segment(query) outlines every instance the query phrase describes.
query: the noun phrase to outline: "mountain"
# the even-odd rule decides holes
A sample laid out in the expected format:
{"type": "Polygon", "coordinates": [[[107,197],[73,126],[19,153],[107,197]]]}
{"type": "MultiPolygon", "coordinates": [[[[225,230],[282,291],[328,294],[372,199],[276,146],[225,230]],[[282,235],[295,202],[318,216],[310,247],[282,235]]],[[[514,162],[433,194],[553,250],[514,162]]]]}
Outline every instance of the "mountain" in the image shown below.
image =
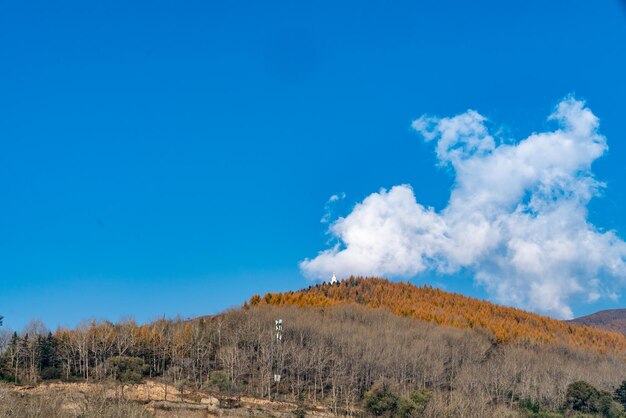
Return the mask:
{"type": "Polygon", "coordinates": [[[257,305],[327,307],[348,304],[362,305],[373,308],[384,308],[399,316],[460,328],[480,329],[488,332],[497,343],[520,341],[556,345],[563,345],[574,348],[590,349],[600,353],[626,353],[626,337],[621,334],[589,327],[581,324],[562,321],[514,308],[502,306],[485,301],[445,291],[428,286],[421,287],[402,282],[394,282],[378,278],[356,278],[352,277],[335,284],[324,284],[313,286],[303,290],[281,293],[268,293],[261,297],[255,294],[248,303],[253,306],[257,305]]]}
{"type": "Polygon", "coordinates": [[[606,310],[578,318],[571,321],[572,322],[588,326],[626,334],[626,309],[614,309],[610,310],[606,310]]]}

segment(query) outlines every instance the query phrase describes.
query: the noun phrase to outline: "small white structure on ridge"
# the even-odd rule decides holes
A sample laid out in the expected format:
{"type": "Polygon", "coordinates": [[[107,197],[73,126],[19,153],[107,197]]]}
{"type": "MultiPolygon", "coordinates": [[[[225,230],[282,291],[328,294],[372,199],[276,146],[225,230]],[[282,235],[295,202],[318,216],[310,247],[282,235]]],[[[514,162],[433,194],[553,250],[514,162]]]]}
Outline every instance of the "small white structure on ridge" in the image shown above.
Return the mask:
{"type": "Polygon", "coordinates": [[[338,281],[338,280],[335,274],[333,273],[332,277],[330,281],[330,284],[333,285],[337,283],[338,281]]]}

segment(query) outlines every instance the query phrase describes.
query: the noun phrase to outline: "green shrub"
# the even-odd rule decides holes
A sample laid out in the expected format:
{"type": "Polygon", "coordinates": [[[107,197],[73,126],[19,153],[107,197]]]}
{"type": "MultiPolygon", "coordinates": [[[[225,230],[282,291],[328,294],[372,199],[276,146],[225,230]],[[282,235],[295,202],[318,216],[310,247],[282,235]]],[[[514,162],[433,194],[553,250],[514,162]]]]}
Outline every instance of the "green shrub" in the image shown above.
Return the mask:
{"type": "Polygon", "coordinates": [[[604,417],[611,418],[617,418],[622,417],[623,407],[618,403],[614,401],[610,393],[603,391],[599,391],[598,399],[597,404],[597,411],[601,413],[604,417]]]}
{"type": "Polygon", "coordinates": [[[567,405],[571,410],[589,413],[599,413],[608,418],[617,418],[622,416],[623,408],[616,402],[614,402],[612,397],[608,392],[599,390],[588,383],[583,381],[578,381],[569,385],[566,393],[567,405]]]}
{"type": "Polygon", "coordinates": [[[122,383],[140,383],[148,369],[148,367],[142,358],[121,356],[110,357],[108,361],[113,373],[114,378],[122,383]]]}
{"type": "Polygon", "coordinates": [[[415,416],[417,412],[417,407],[415,403],[411,400],[406,398],[400,397],[397,402],[396,409],[392,416],[395,418],[406,418],[415,416]]]}
{"type": "Polygon", "coordinates": [[[418,390],[410,393],[410,400],[414,403],[415,407],[415,411],[422,414],[425,410],[428,403],[432,397],[432,392],[425,390],[418,390]]]}
{"type": "Polygon", "coordinates": [[[614,399],[618,402],[623,406],[626,407],[626,380],[624,380],[620,386],[615,390],[614,395],[614,399]]]}
{"type": "Polygon", "coordinates": [[[536,414],[540,412],[540,406],[538,403],[534,402],[529,399],[524,399],[519,402],[519,405],[520,409],[524,410],[531,413],[536,414]]]}
{"type": "Polygon", "coordinates": [[[571,384],[567,387],[566,398],[569,408],[576,411],[587,412],[596,412],[598,392],[596,388],[584,381],[578,381],[571,384]]]}
{"type": "Polygon", "coordinates": [[[364,395],[364,399],[363,406],[368,412],[375,416],[391,416],[395,412],[398,405],[399,397],[392,392],[390,386],[386,383],[376,385],[364,395]]]}
{"type": "Polygon", "coordinates": [[[222,391],[226,391],[231,389],[232,387],[229,375],[226,371],[212,371],[210,374],[210,385],[222,391]]]}

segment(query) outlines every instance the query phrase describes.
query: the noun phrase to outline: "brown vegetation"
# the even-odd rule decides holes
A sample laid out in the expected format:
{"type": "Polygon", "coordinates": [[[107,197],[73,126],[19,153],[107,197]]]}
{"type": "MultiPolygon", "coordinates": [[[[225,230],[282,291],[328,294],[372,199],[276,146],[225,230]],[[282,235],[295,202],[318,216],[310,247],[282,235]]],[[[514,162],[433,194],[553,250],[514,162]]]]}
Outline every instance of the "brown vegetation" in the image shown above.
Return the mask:
{"type": "Polygon", "coordinates": [[[49,336],[37,331],[13,336],[2,353],[1,378],[11,382],[36,384],[45,379],[85,382],[103,382],[120,389],[113,398],[123,402],[131,397],[133,384],[145,378],[162,388],[154,402],[201,402],[202,397],[214,396],[219,400],[252,398],[288,402],[309,411],[315,406],[324,406],[335,414],[362,415],[365,395],[381,383],[400,399],[409,400],[417,392],[425,395],[420,415],[428,417],[455,416],[477,417],[510,416],[531,405],[534,410],[559,411],[566,405],[566,392],[569,384],[583,379],[602,391],[613,391],[626,377],[626,364],[622,356],[623,336],[551,319],[436,290],[376,279],[352,279],[337,285],[319,285],[304,291],[255,297],[244,308],[190,321],[160,320],[141,325],[132,322],[86,322],[74,329],[59,329],[49,336]],[[282,319],[284,326],[282,340],[276,340],[275,319],[282,319]],[[274,374],[281,374],[280,382],[274,381],[274,374]]]}
{"type": "Polygon", "coordinates": [[[16,391],[0,386],[0,418],[49,418],[53,417],[64,418],[76,417],[87,418],[147,418],[155,416],[140,403],[106,396],[105,387],[99,387],[88,393],[81,392],[65,388],[61,388],[42,390],[31,393],[24,393],[27,391],[16,391]]]}
{"type": "Polygon", "coordinates": [[[461,328],[484,329],[494,337],[497,342],[523,341],[562,345],[577,348],[591,349],[601,353],[617,353],[626,354],[626,336],[573,324],[509,307],[505,307],[488,302],[426,286],[418,287],[408,283],[396,282],[375,278],[350,278],[335,285],[328,284],[315,286],[300,291],[280,293],[268,293],[263,297],[253,296],[249,303],[255,305],[327,307],[341,304],[352,303],[374,308],[382,307],[398,315],[429,322],[461,328]]]}

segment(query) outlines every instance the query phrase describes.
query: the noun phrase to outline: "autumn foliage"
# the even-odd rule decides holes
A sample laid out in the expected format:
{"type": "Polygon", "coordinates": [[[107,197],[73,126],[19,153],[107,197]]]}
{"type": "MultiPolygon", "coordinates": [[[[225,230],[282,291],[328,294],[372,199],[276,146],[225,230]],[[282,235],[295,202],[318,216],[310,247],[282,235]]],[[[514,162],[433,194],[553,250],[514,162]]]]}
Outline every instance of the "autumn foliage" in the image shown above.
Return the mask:
{"type": "MultiPolygon", "coordinates": [[[[398,416],[451,417],[461,416],[474,417],[516,416],[515,411],[560,412],[568,404],[567,387],[583,379],[599,391],[611,393],[626,377],[625,336],[564,322],[430,288],[383,280],[353,278],[334,285],[317,285],[301,291],[255,296],[241,308],[194,319],[159,319],[141,325],[130,319],[114,323],[109,321],[84,321],[74,328],[59,328],[53,334],[35,320],[21,333],[0,333],[0,366],[0,380],[16,384],[35,385],[44,381],[117,382],[123,399],[122,386],[149,379],[165,387],[174,386],[179,392],[206,392],[218,396],[245,396],[327,407],[336,414],[357,416],[362,407],[373,413],[398,416]],[[277,339],[275,325],[278,318],[284,322],[282,338],[277,339]]],[[[172,394],[165,389],[163,401],[171,401],[172,394]]]]}
{"type": "Polygon", "coordinates": [[[315,285],[299,291],[280,293],[267,293],[262,298],[255,294],[250,300],[250,306],[260,305],[312,307],[322,308],[345,304],[356,304],[376,308],[384,308],[397,315],[438,324],[461,328],[483,329],[490,333],[496,342],[524,342],[560,345],[593,350],[602,353],[626,353],[626,336],[616,333],[583,326],[554,319],[514,308],[497,305],[489,302],[445,291],[425,285],[421,287],[402,282],[394,282],[379,278],[356,278],[352,277],[334,285],[328,284],[315,285]]]}

